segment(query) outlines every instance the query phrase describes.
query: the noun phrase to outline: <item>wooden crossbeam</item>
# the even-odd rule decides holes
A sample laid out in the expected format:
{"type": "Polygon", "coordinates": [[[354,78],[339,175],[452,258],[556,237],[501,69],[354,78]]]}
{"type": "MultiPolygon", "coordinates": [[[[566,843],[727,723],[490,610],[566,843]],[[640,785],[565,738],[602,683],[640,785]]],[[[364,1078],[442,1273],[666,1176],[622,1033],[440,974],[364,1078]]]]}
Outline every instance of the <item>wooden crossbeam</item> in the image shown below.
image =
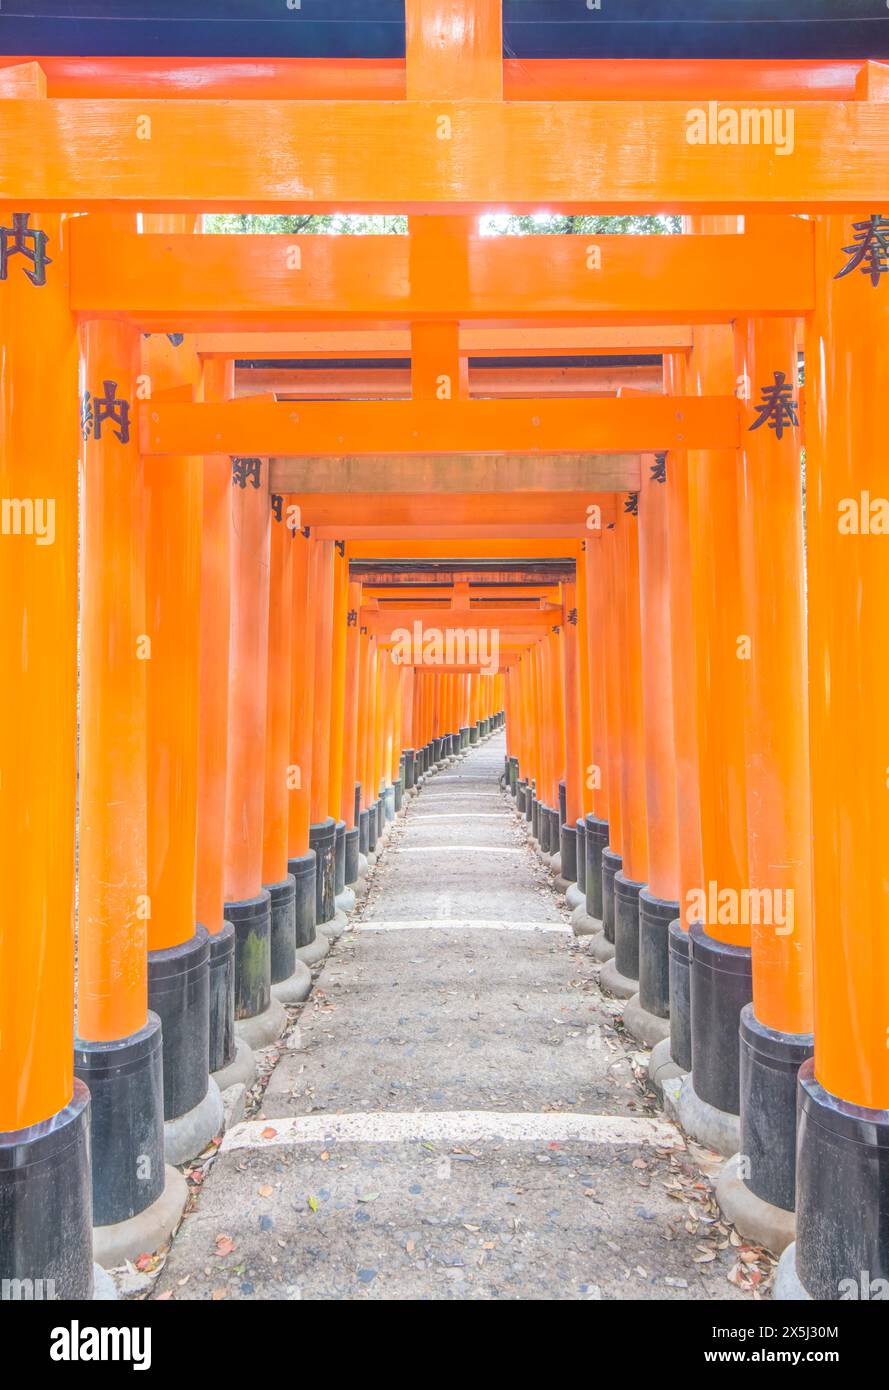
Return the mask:
{"type": "Polygon", "coordinates": [[[800,316],[813,306],[813,224],[791,216],[757,219],[756,230],[746,235],[469,237],[465,272],[459,256],[436,256],[423,275],[411,264],[411,239],[402,236],[164,235],[118,234],[110,243],[101,221],[79,217],[72,226],[72,308],[83,317],[127,317],[156,332],[277,328],[304,322],[320,326],[327,319],[358,324],[434,320],[496,320],[501,325],[592,322],[608,324],[728,322],[739,316],[800,316]]]}
{"type": "Polygon", "coordinates": [[[445,403],[421,401],[321,402],[280,403],[256,397],[223,403],[146,403],[139,411],[141,447],[145,454],[214,454],[331,457],[468,453],[541,455],[589,453],[611,454],[647,452],[676,448],[736,448],[739,440],[738,401],[733,397],[674,397],[642,395],[628,399],[606,398],[564,400],[456,400],[445,403]]]}
{"type": "MultiPolygon", "coordinates": [[[[663,375],[661,364],[649,366],[595,367],[474,368],[469,377],[469,396],[526,397],[565,397],[598,394],[611,394],[628,387],[655,392],[662,391],[663,375]]],[[[262,368],[238,370],[235,382],[235,398],[271,391],[280,399],[350,399],[363,398],[409,399],[411,394],[411,374],[409,369],[388,368],[352,369],[297,369],[262,368]]]]}
{"type": "Polygon", "coordinates": [[[398,628],[411,627],[415,623],[437,625],[446,617],[451,626],[468,628],[483,626],[509,632],[533,634],[548,631],[562,619],[561,606],[540,609],[493,607],[481,613],[464,608],[396,608],[388,605],[385,609],[362,607],[361,622],[373,632],[387,634],[398,628]]]}
{"type": "MultiPolygon", "coordinates": [[[[462,356],[540,356],[681,353],[691,349],[692,333],[690,325],[515,327],[485,327],[469,324],[460,330],[459,347],[462,356]]],[[[204,332],[196,334],[195,345],[200,356],[239,359],[409,358],[411,346],[410,329],[345,326],[314,331],[204,332]]]]}
{"type": "Polygon", "coordinates": [[[469,211],[497,207],[525,210],[678,211],[814,211],[881,207],[886,195],[885,152],[889,138],[889,103],[816,101],[774,105],[793,112],[793,153],[780,154],[775,144],[688,143],[695,108],[688,101],[494,102],[91,100],[0,100],[0,201],[15,201],[23,210],[117,208],[127,203],[145,210],[469,211]]]}
{"type": "Polygon", "coordinates": [[[444,492],[442,485],[455,480],[451,464],[434,459],[421,475],[429,489],[411,493],[397,491],[395,485],[404,472],[404,459],[368,461],[367,478],[374,490],[333,488],[335,482],[352,481],[338,460],[312,460],[296,469],[292,460],[272,459],[270,479],[272,491],[293,497],[299,503],[302,524],[314,526],[388,526],[392,527],[497,525],[502,526],[572,524],[595,538],[608,497],[601,480],[608,480],[614,491],[637,491],[640,485],[640,468],[638,456],[566,459],[563,455],[551,468],[546,460],[531,459],[458,461],[455,466],[475,487],[491,479],[502,483],[503,491],[444,492]],[[313,473],[321,464],[332,490],[319,490],[313,473]],[[528,484],[543,483],[547,477],[563,486],[551,491],[529,490],[528,484]],[[572,475],[582,481],[576,491],[568,487],[572,475]]]}
{"type": "MultiPolygon", "coordinates": [[[[405,63],[403,59],[231,58],[180,58],[91,55],[88,64],[80,56],[44,55],[39,58],[50,97],[128,98],[177,98],[186,87],[204,99],[402,100],[405,95],[405,63]]],[[[860,60],[672,59],[554,59],[505,59],[502,65],[504,98],[509,101],[588,100],[593,97],[632,101],[657,99],[791,101],[815,98],[853,100],[860,60]]],[[[0,56],[0,64],[19,61],[0,56]]]]}
{"type": "MultiPolygon", "coordinates": [[[[445,576],[445,582],[435,585],[415,585],[396,582],[380,585],[363,583],[361,596],[365,599],[376,599],[384,604],[409,603],[441,600],[447,612],[454,590],[451,576],[445,576]]],[[[481,585],[469,582],[470,603],[477,603],[479,611],[484,611],[484,603],[507,600],[523,600],[527,604],[538,604],[541,598],[550,603],[560,602],[559,586],[547,585],[535,577],[527,581],[525,585],[481,585]]]]}
{"type": "Polygon", "coordinates": [[[485,540],[470,539],[443,541],[434,537],[425,539],[401,536],[382,546],[372,539],[347,542],[347,558],[360,570],[373,563],[375,574],[380,565],[412,562],[418,565],[453,565],[461,560],[470,563],[479,561],[513,563],[543,562],[551,567],[561,561],[570,562],[581,554],[581,542],[554,538],[531,538],[523,540],[512,537],[495,537],[485,540]]]}
{"type": "Polygon", "coordinates": [[[312,534],[318,538],[376,545],[381,556],[388,554],[392,544],[409,536],[412,544],[430,543],[447,550],[455,544],[467,544],[470,548],[467,554],[473,554],[489,542],[522,542],[536,545],[541,542],[554,542],[561,545],[580,543],[590,535],[583,523],[544,523],[474,524],[456,525],[439,523],[426,525],[373,525],[356,521],[352,524],[342,523],[312,527],[312,534]]]}

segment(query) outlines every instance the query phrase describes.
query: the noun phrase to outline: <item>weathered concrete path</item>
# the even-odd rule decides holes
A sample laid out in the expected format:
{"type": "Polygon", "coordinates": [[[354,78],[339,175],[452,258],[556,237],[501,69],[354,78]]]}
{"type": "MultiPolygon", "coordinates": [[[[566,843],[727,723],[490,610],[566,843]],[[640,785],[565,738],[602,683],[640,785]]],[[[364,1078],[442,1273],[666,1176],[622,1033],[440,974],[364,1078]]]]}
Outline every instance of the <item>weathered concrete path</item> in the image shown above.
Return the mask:
{"type": "Polygon", "coordinates": [[[259,1116],[231,1129],[174,1244],[155,1293],[178,1299],[728,1298],[742,1296],[727,1278],[738,1256],[693,1156],[636,1079],[644,1057],[619,1031],[620,1006],[599,993],[595,963],[573,936],[543,867],[499,782],[504,740],[498,735],[454,766],[430,779],[394,829],[353,927],[335,947],[270,1080],[259,1116]]]}

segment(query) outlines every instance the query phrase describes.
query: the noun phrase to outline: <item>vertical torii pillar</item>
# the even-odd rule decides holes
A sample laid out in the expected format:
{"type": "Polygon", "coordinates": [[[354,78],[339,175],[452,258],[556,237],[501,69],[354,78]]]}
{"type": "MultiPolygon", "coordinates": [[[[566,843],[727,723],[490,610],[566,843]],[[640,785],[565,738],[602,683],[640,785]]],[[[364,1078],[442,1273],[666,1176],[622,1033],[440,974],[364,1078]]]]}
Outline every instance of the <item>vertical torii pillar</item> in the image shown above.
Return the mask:
{"type": "Polygon", "coordinates": [[[720,1204],[741,1233],[779,1252],[792,1240],[794,1232],[797,1070],[813,1051],[810,791],[808,741],[805,590],[796,323],[778,318],[736,322],[736,373],[742,406],[742,446],[738,504],[744,632],[750,642],[749,656],[742,668],[746,683],[746,773],[753,999],[740,1013],[740,1147],[737,1159],[729,1160],[716,1188],[720,1204]]]}
{"type": "Polygon", "coordinates": [[[360,645],[359,618],[361,602],[361,583],[351,580],[347,585],[346,610],[342,618],[345,628],[345,670],[343,748],[342,774],[340,788],[341,815],[345,823],[345,884],[352,892],[360,876],[358,811],[356,793],[358,754],[358,724],[360,665],[360,645]]]}
{"type": "MultiPolygon", "coordinates": [[[[196,916],[201,547],[203,496],[203,460],[195,457],[144,457],[146,524],[146,637],[150,646],[146,666],[147,704],[147,854],[150,913],[148,921],[148,1004],[162,1019],[167,1159],[176,1165],[192,1159],[221,1128],[223,1114],[219,1088],[209,1075],[209,1024],[210,934],[196,916]]],[[[190,400],[200,384],[201,369],[192,339],[176,334],[152,334],[142,345],[142,366],[148,400],[190,400]]],[[[145,231],[184,231],[193,226],[191,217],[144,215],[145,231]]]]}
{"type": "Polygon", "coordinates": [[[271,494],[267,695],[266,706],[262,862],[262,884],[270,899],[270,980],[272,997],[282,1004],[302,1003],[312,988],[310,967],[297,958],[296,880],[289,870],[288,820],[291,776],[290,745],[292,650],[293,559],[297,536],[283,495],[271,494]]]}
{"type": "Polygon", "coordinates": [[[5,908],[0,929],[0,1278],[27,1281],[22,1296],[89,1300],[93,1293],[89,1092],[73,1075],[78,523],[78,357],[76,328],[68,307],[68,244],[66,220],[55,214],[31,214],[23,206],[0,205],[0,438],[0,588],[4,611],[0,629],[0,711],[0,862],[5,908]]]}
{"type": "Polygon", "coordinates": [[[609,618],[606,605],[608,554],[603,529],[612,516],[606,516],[604,507],[591,516],[598,526],[587,527],[596,533],[586,539],[583,552],[583,571],[586,605],[586,648],[585,657],[589,694],[586,720],[588,731],[588,758],[584,771],[585,784],[590,797],[590,808],[584,816],[585,860],[584,911],[573,924],[587,934],[602,934],[603,914],[602,854],[609,842],[608,799],[608,742],[606,712],[606,636],[609,618]]]}
{"type": "Polygon", "coordinates": [[[549,826],[547,807],[549,795],[549,773],[550,727],[551,713],[549,708],[551,696],[548,673],[549,653],[549,636],[542,636],[535,648],[535,689],[537,709],[535,790],[532,819],[532,834],[537,841],[540,852],[548,842],[549,826]]]}
{"type": "Polygon", "coordinates": [[[415,727],[414,723],[416,671],[416,667],[412,665],[406,668],[403,689],[402,720],[402,772],[404,783],[404,794],[409,795],[414,792],[416,781],[416,770],[415,727]]]}
{"type": "MultiPolygon", "coordinates": [[[[586,916],[585,896],[586,882],[586,816],[594,807],[594,793],[589,779],[590,749],[590,691],[588,653],[588,603],[583,550],[583,544],[575,566],[575,596],[577,615],[578,723],[577,742],[579,811],[573,827],[575,836],[575,883],[569,884],[566,894],[566,905],[572,909],[572,925],[586,916]]],[[[509,683],[507,679],[507,701],[509,694],[509,683]]],[[[515,778],[514,769],[511,776],[515,778]]]]}
{"type": "Polygon", "coordinates": [[[471,673],[469,679],[469,689],[470,693],[469,702],[469,739],[470,745],[476,745],[480,737],[478,704],[479,688],[479,676],[475,673],[471,673]]]}
{"type": "MultiPolygon", "coordinates": [[[[226,1069],[234,1063],[238,1046],[234,1030],[234,926],[224,919],[224,854],[228,721],[228,681],[230,626],[231,464],[225,454],[204,457],[201,562],[201,600],[196,897],[197,918],[210,932],[210,1074],[222,1073],[222,1084],[231,1084],[226,1069]]],[[[202,396],[208,402],[229,400],[234,395],[234,362],[211,358],[203,362],[202,396]]]]}
{"type": "Polygon", "coordinates": [[[580,683],[578,589],[577,582],[567,582],[563,587],[562,679],[564,694],[566,816],[560,827],[560,862],[558,886],[566,889],[577,880],[578,834],[577,826],[582,807],[581,784],[582,775],[580,737],[581,707],[580,683]]]}
{"type": "Polygon", "coordinates": [[[271,905],[269,892],[263,886],[264,779],[266,752],[271,515],[268,459],[255,457],[237,457],[232,462],[231,638],[225,854],[225,917],[234,924],[236,936],[236,1032],[252,1047],[264,1047],[279,1037],[286,1023],[285,1009],[271,994],[271,905]]]}
{"type": "Polygon", "coordinates": [[[109,1268],[166,1242],[177,1224],[188,1196],[182,1175],[164,1163],[164,1091],[161,1021],[147,1006],[147,838],[145,531],[143,469],[131,415],[139,377],[139,334],[129,325],[97,320],[83,327],[83,412],[81,617],[79,902],[78,907],[78,1036],[75,1047],[75,1073],[91,1089],[94,1249],[98,1262],[109,1268]],[[101,406],[111,382],[127,417],[116,426],[101,406]]]}
{"type": "MultiPolygon", "coordinates": [[[[550,740],[551,772],[549,815],[549,846],[548,851],[551,867],[559,874],[561,865],[560,831],[563,820],[562,805],[566,764],[566,707],[563,674],[564,623],[558,611],[559,622],[553,624],[549,638],[551,706],[549,726],[550,740]]],[[[483,728],[486,736],[490,729],[490,717],[484,711],[490,710],[491,682],[486,681],[484,686],[483,728]]]]}
{"type": "MultiPolygon", "coordinates": [[[[198,779],[196,909],[197,919],[210,934],[209,975],[209,1032],[210,1072],[222,1090],[235,1083],[251,1084],[256,1072],[251,1048],[235,1035],[234,1016],[235,984],[235,928],[224,916],[224,871],[229,691],[232,478],[230,458],[225,454],[204,457],[201,562],[200,702],[198,730],[198,779]]],[[[208,402],[230,400],[234,393],[234,362],[209,357],[203,361],[203,399],[208,402]]]]}
{"type": "MultiPolygon", "coordinates": [[[[691,1021],[688,919],[685,907],[702,884],[701,832],[694,630],[692,622],[691,543],[689,509],[689,459],[685,450],[670,450],[664,461],[666,478],[671,676],[677,803],[679,910],[668,929],[670,1018],[670,1037],[653,1048],[648,1071],[656,1090],[661,1091],[663,1080],[687,1074],[691,1069],[691,1021]]],[[[687,356],[672,353],[664,361],[664,393],[680,396],[686,394],[687,356]]]]}
{"type": "Polygon", "coordinates": [[[357,824],[359,829],[359,873],[362,878],[366,877],[368,863],[370,814],[368,806],[366,772],[366,758],[368,722],[369,636],[366,626],[361,624],[361,608],[359,604],[356,615],[359,633],[357,658],[358,672],[358,697],[356,743],[356,779],[354,792],[357,824]]]}
{"type": "Polygon", "coordinates": [[[349,581],[349,570],[345,541],[335,541],[333,554],[334,583],[332,638],[332,673],[328,802],[329,812],[335,823],[335,905],[337,912],[343,914],[354,906],[353,894],[346,895],[346,842],[347,822],[344,815],[341,796],[344,753],[346,703],[346,652],[347,636],[346,617],[349,581]]]}
{"type": "Polygon", "coordinates": [[[639,493],[628,493],[617,516],[617,542],[621,554],[620,567],[619,620],[623,630],[621,678],[621,728],[620,765],[622,817],[622,862],[614,877],[614,958],[604,966],[599,979],[604,989],[627,999],[637,992],[639,972],[639,930],[640,894],[649,877],[648,836],[646,805],[646,752],[644,732],[639,539],[639,493]]]}
{"type": "Polygon", "coordinates": [[[316,925],[322,929],[335,919],[335,870],[336,820],[329,813],[329,749],[332,685],[332,655],[334,580],[333,561],[334,541],[313,539],[309,576],[309,607],[315,630],[315,659],[312,734],[313,739],[310,808],[310,844],[316,855],[316,925]]]}
{"type": "MultiPolygon", "coordinates": [[[[889,1282],[889,849],[889,746],[885,703],[889,679],[889,493],[885,457],[885,404],[889,394],[889,277],[885,252],[889,210],[868,207],[856,215],[815,217],[815,304],[806,339],[806,442],[809,648],[809,710],[815,939],[815,1054],[799,1071],[796,1269],[805,1291],[814,1299],[886,1299],[889,1282]]],[[[777,1278],[779,1294],[794,1263],[789,1251],[777,1278]]]]}
{"type": "Polygon", "coordinates": [[[545,719],[545,708],[542,679],[545,639],[542,637],[533,644],[531,655],[530,687],[533,713],[532,790],[529,821],[533,838],[538,838],[540,825],[540,797],[543,791],[544,777],[543,754],[543,727],[545,719]]]}
{"type": "Polygon", "coordinates": [[[459,746],[462,752],[469,748],[470,735],[469,726],[469,685],[470,677],[467,673],[460,676],[460,687],[458,718],[459,724],[459,746]]]}
{"type": "Polygon", "coordinates": [[[312,555],[316,544],[306,528],[294,536],[291,652],[290,764],[288,770],[289,803],[288,814],[288,870],[295,882],[296,955],[304,964],[314,967],[329,951],[329,939],[317,930],[317,858],[310,839],[316,637],[315,616],[310,604],[312,555]]]}
{"type": "MultiPolygon", "coordinates": [[[[677,1109],[683,1126],[694,1137],[730,1157],[739,1142],[739,1021],[742,1008],[752,999],[749,921],[740,908],[748,884],[744,672],[745,653],[737,507],[738,458],[735,449],[688,452],[692,586],[703,881],[682,906],[689,925],[692,1074],[682,1085],[677,1109]]],[[[734,386],[733,331],[722,325],[694,329],[691,384],[698,394],[727,394],[734,386]]]]}
{"type": "Polygon", "coordinates": [[[365,761],[365,783],[367,787],[368,831],[368,858],[375,862],[380,830],[380,809],[378,791],[378,775],[377,730],[379,695],[378,687],[379,673],[379,650],[375,636],[371,635],[368,651],[367,686],[367,727],[365,761]]]}
{"type": "Polygon", "coordinates": [[[639,894],[639,993],[628,1001],[623,1016],[626,1029],[650,1047],[669,1036],[669,924],[679,916],[679,879],[676,770],[672,697],[670,604],[666,480],[666,456],[643,455],[641,462],[641,485],[638,505],[643,724],[644,728],[646,814],[648,835],[648,881],[639,894]]]}
{"type": "Polygon", "coordinates": [[[387,649],[383,658],[381,672],[381,688],[383,699],[380,732],[381,770],[381,797],[383,820],[382,831],[388,835],[388,829],[395,817],[395,791],[392,766],[394,727],[394,701],[396,668],[391,661],[391,654],[387,649]]]}
{"type": "Polygon", "coordinates": [[[604,610],[603,642],[605,735],[606,758],[608,843],[601,851],[603,932],[592,940],[590,950],[596,959],[607,962],[614,957],[615,927],[614,882],[616,874],[621,868],[623,831],[621,761],[623,715],[622,706],[624,624],[622,620],[623,590],[622,543],[615,520],[608,521],[603,532],[604,610]]]}

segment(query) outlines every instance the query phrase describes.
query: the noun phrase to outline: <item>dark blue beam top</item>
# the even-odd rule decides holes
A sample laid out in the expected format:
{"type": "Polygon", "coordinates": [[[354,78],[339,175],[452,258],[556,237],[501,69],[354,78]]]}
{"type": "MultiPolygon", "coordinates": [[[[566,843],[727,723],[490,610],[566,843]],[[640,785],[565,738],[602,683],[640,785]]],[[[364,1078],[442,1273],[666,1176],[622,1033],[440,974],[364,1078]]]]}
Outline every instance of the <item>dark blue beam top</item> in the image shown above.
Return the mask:
{"type": "MultiPolygon", "coordinates": [[[[0,9],[0,54],[263,57],[398,58],[404,56],[404,0],[3,0],[0,9]]],[[[504,0],[504,52],[509,56],[532,58],[763,58],[856,59],[889,57],[889,13],[885,0],[597,0],[541,0],[504,0]]]]}

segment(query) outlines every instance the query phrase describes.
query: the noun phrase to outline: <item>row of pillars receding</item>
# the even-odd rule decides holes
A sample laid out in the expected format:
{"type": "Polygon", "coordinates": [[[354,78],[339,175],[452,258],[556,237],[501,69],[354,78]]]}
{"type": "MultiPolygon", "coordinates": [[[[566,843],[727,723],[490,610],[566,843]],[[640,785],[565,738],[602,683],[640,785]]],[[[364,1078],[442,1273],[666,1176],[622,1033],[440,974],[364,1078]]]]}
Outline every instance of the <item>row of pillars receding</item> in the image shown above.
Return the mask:
{"type": "Polygon", "coordinates": [[[816,303],[804,326],[778,318],[694,329],[691,351],[666,358],[665,391],[739,396],[743,448],[646,457],[639,494],[619,498],[586,543],[558,625],[493,678],[401,668],[361,620],[362,602],[338,543],[304,534],[287,498],[270,496],[267,459],[139,457],[133,402],[231,394],[230,368],[199,360],[188,337],[143,336],[115,320],[75,326],[68,308],[66,219],[49,213],[33,219],[0,284],[0,584],[5,614],[0,629],[0,869],[9,907],[0,931],[0,1276],[53,1282],[59,1297],[88,1295],[91,1224],[105,1231],[175,1195],[166,1161],[189,1158],[219,1129],[218,1081],[252,1075],[250,1049],[279,1034],[284,1004],[307,989],[306,973],[342,925],[338,912],[408,782],[507,715],[510,782],[545,851],[555,854],[608,989],[629,995],[624,1024],[655,1047],[653,1072],[688,1131],[740,1157],[722,1178],[721,1198],[738,1222],[770,1231],[773,1245],[797,1233],[795,1270],[814,1298],[848,1297],[844,1283],[889,1278],[886,1213],[889,1187],[889,755],[883,706],[889,673],[889,477],[882,462],[880,412],[889,377],[889,286],[883,251],[850,262],[872,218],[815,217],[816,303]],[[78,896],[76,1036],[74,934],[75,855],[78,896]]]}
{"type": "MultiPolygon", "coordinates": [[[[139,399],[228,398],[233,392],[233,364],[200,359],[189,336],[143,333],[110,319],[77,325],[68,311],[67,219],[48,214],[31,220],[19,259],[9,256],[0,288],[0,553],[2,712],[0,739],[0,860],[8,905],[0,931],[0,1278],[12,1297],[90,1298],[94,1263],[117,1264],[167,1237],[186,1204],[185,1180],[175,1169],[200,1154],[223,1127],[222,1090],[255,1079],[254,1049],[276,1041],[288,1023],[285,1006],[308,996],[311,972],[338,933],[406,790],[501,722],[504,676],[434,671],[399,664],[389,647],[361,624],[361,581],[351,580],[345,544],[314,537],[291,499],[270,493],[268,459],[141,456],[134,412],[139,399]]],[[[146,230],[187,229],[186,219],[145,217],[146,230]]]]}
{"type": "Polygon", "coordinates": [[[643,458],[640,491],[618,498],[584,546],[569,623],[514,662],[507,679],[507,772],[516,802],[568,892],[576,933],[588,935],[604,988],[625,1000],[625,1029],[653,1048],[650,1078],[686,1131],[728,1157],[716,1187],[721,1206],[743,1233],[783,1255],[775,1288],[783,1295],[833,1299],[889,1296],[889,724],[889,473],[883,460],[881,412],[889,382],[889,275],[874,272],[872,257],[845,273],[873,218],[816,217],[817,304],[806,324],[778,318],[694,329],[691,353],[665,358],[665,392],[737,393],[743,410],[741,451],[675,451],[643,458]]]}

